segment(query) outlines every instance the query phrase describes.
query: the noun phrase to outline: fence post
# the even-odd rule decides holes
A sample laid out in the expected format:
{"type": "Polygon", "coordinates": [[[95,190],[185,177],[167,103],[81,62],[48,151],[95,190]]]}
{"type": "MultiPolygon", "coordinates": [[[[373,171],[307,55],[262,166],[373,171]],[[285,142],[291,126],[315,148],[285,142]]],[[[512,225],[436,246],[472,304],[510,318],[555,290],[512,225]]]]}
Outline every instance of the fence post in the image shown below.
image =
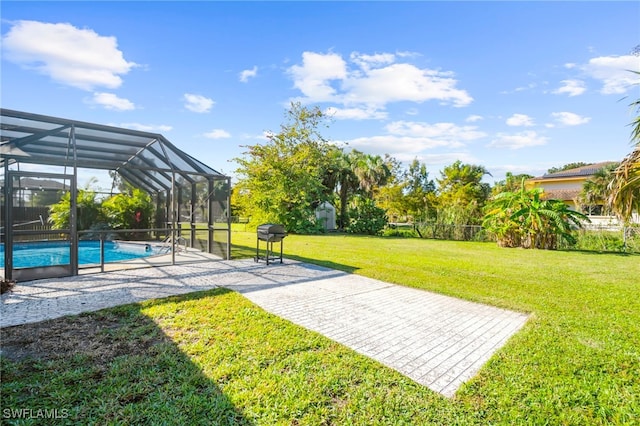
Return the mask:
{"type": "Polygon", "coordinates": [[[100,268],[101,272],[104,272],[104,232],[100,232],[100,268]]]}

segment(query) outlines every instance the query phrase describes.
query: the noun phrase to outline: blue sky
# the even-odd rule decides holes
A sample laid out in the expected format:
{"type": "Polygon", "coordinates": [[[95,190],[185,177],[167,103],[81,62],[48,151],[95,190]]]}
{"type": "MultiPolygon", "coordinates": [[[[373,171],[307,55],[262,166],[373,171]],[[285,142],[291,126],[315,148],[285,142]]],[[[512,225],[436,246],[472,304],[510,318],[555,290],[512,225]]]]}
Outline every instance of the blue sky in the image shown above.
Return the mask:
{"type": "Polygon", "coordinates": [[[640,3],[634,2],[104,2],[0,2],[2,43],[1,106],[5,108],[162,133],[180,148],[221,172],[232,175],[237,165],[231,160],[243,154],[242,146],[265,142],[265,132],[278,132],[291,100],[319,107],[333,116],[333,123],[323,134],[329,139],[371,154],[389,154],[406,163],[416,157],[427,165],[431,178],[438,178],[440,169],[456,160],[485,166],[493,176],[486,179],[489,183],[503,179],[506,171],[539,175],[551,167],[573,162],[619,161],[631,150],[629,122],[634,118],[628,103],[640,96],[639,78],[628,70],[640,70],[640,57],[631,53],[640,43],[640,3]]]}

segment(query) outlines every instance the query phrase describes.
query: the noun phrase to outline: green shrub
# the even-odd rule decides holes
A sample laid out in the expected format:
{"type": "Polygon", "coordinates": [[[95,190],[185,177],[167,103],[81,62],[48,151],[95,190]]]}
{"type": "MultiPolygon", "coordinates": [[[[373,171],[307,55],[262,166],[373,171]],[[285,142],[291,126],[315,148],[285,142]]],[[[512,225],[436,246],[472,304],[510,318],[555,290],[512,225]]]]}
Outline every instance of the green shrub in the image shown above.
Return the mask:
{"type": "Polygon", "coordinates": [[[594,230],[583,230],[575,232],[576,244],[572,246],[568,245],[561,246],[564,249],[571,249],[602,252],[621,252],[640,253],[640,232],[634,231],[635,227],[627,228],[626,239],[622,230],[616,231],[594,230]]]}
{"type": "Polygon", "coordinates": [[[388,226],[382,231],[382,236],[389,237],[398,237],[415,238],[419,237],[418,233],[412,228],[406,227],[402,227],[388,226]]]}
{"type": "Polygon", "coordinates": [[[603,252],[612,251],[624,251],[624,243],[621,232],[595,231],[584,231],[577,233],[576,243],[573,248],[580,250],[597,251],[603,252]]]}
{"type": "MultiPolygon", "coordinates": [[[[103,216],[100,204],[96,199],[96,193],[93,191],[80,189],[77,193],[77,230],[83,230],[90,229],[94,224],[105,221],[103,216]]],[[[57,230],[70,229],[70,192],[68,191],[62,195],[59,202],[50,206],[50,211],[49,220],[52,224],[52,228],[57,230]]]]}
{"type": "Polygon", "coordinates": [[[384,210],[376,206],[374,201],[368,198],[357,197],[350,207],[348,215],[349,217],[349,225],[345,231],[356,234],[363,234],[376,235],[380,234],[387,224],[386,214],[384,210]]]}
{"type": "MultiPolygon", "coordinates": [[[[133,188],[128,194],[116,194],[103,202],[102,207],[107,223],[114,229],[144,229],[150,227],[154,207],[150,195],[137,188],[133,188]]],[[[146,238],[147,233],[128,232],[123,235],[126,238],[146,238]]]]}

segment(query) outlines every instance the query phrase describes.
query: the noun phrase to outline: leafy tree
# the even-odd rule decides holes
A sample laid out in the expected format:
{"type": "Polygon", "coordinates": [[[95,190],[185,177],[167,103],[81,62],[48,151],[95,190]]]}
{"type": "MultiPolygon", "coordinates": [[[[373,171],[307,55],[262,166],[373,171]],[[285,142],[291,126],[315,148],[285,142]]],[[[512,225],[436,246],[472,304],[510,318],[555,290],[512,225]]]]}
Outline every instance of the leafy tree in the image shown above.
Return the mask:
{"type": "Polygon", "coordinates": [[[436,187],[434,181],[429,178],[429,174],[426,165],[414,159],[409,166],[405,174],[405,199],[406,209],[409,214],[417,218],[428,218],[430,211],[434,214],[437,201],[436,198],[436,187]]]}
{"type": "MultiPolygon", "coordinates": [[[[104,219],[101,209],[100,204],[96,199],[96,193],[88,189],[79,189],[77,192],[77,216],[76,221],[78,230],[85,230],[89,229],[94,225],[103,221],[104,219]]],[[[71,201],[70,191],[66,191],[62,196],[59,202],[50,206],[49,222],[52,224],[52,229],[69,229],[70,225],[70,199],[71,201]]]]}
{"type": "Polygon", "coordinates": [[[251,216],[253,224],[272,222],[283,224],[289,231],[302,233],[318,231],[319,227],[315,220],[314,208],[320,203],[329,199],[328,190],[323,183],[330,167],[328,154],[332,147],[320,134],[319,127],[325,124],[327,118],[318,107],[311,109],[304,107],[299,103],[292,103],[286,114],[286,123],[282,125],[279,133],[270,135],[267,143],[248,146],[243,157],[236,159],[239,165],[237,172],[240,177],[237,195],[247,199],[241,203],[245,206],[247,215],[251,216]]]}
{"type": "Polygon", "coordinates": [[[406,185],[404,181],[404,172],[399,161],[386,153],[384,161],[387,165],[389,172],[389,176],[385,185],[377,188],[374,194],[374,200],[377,206],[383,209],[386,213],[388,219],[396,221],[401,217],[407,215],[405,200],[404,189],[406,185]]]}
{"type": "MultiPolygon", "coordinates": [[[[631,153],[625,157],[614,174],[614,178],[611,185],[612,189],[609,201],[614,212],[627,223],[630,220],[634,212],[640,213],[640,114],[638,114],[631,124],[632,128],[631,139],[635,146],[631,153]]],[[[630,106],[640,113],[640,99],[636,99],[630,106]]],[[[634,71],[633,72],[640,75],[640,72],[634,71]]]]}
{"type": "Polygon", "coordinates": [[[350,221],[346,231],[350,233],[377,235],[383,230],[387,223],[386,215],[384,210],[376,206],[374,201],[370,198],[361,195],[357,195],[352,200],[349,213],[350,221]]]}
{"type": "Polygon", "coordinates": [[[557,167],[553,167],[547,170],[547,174],[551,174],[567,170],[569,170],[593,164],[594,163],[576,162],[572,162],[574,163],[570,163],[563,165],[565,166],[557,167]]]}
{"type": "Polygon", "coordinates": [[[494,196],[487,205],[486,212],[483,222],[483,227],[496,235],[499,246],[507,247],[516,247],[546,249],[557,249],[558,237],[574,245],[576,241],[571,229],[582,227],[582,220],[589,220],[585,215],[571,209],[563,202],[559,200],[546,200],[542,198],[543,189],[539,188],[526,190],[523,181],[519,191],[504,191],[494,196]]]}
{"type": "MultiPolygon", "coordinates": [[[[143,191],[137,188],[133,188],[128,193],[124,193],[113,195],[102,203],[103,214],[107,222],[112,229],[145,229],[150,227],[152,221],[154,206],[150,195],[143,191]]],[[[146,235],[133,232],[129,232],[124,236],[128,238],[137,237],[143,237],[146,235]]]]}
{"type": "Polygon", "coordinates": [[[441,172],[441,176],[438,180],[440,210],[438,214],[440,222],[441,216],[445,216],[450,220],[449,224],[464,225],[478,223],[483,216],[482,210],[491,190],[490,185],[481,181],[484,175],[490,174],[483,166],[464,164],[459,160],[451,165],[444,168],[441,172]]]}
{"type": "Polygon", "coordinates": [[[504,180],[496,182],[492,190],[492,195],[496,195],[501,192],[511,192],[518,191],[521,186],[523,181],[533,178],[534,176],[527,174],[519,174],[515,175],[510,172],[507,172],[504,180]]]}
{"type": "Polygon", "coordinates": [[[393,183],[385,185],[376,192],[375,199],[376,204],[385,211],[388,218],[393,221],[398,221],[399,218],[407,215],[408,213],[403,190],[405,186],[403,182],[394,181],[393,183]]]}

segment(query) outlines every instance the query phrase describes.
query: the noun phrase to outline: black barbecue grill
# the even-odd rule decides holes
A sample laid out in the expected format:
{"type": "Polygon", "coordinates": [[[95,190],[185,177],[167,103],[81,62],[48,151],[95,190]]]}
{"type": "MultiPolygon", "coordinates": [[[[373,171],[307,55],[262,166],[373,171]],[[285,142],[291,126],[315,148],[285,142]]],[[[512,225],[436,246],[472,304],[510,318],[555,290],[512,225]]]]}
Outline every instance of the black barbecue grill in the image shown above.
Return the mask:
{"type": "Polygon", "coordinates": [[[255,262],[262,260],[266,260],[266,264],[269,264],[270,260],[274,261],[278,259],[278,257],[273,256],[273,242],[280,242],[280,255],[279,257],[280,263],[283,263],[282,256],[283,250],[282,241],[288,235],[283,225],[273,224],[262,224],[257,227],[257,234],[256,257],[254,258],[255,262]],[[260,255],[260,241],[266,241],[266,250],[264,256],[260,255]]]}

